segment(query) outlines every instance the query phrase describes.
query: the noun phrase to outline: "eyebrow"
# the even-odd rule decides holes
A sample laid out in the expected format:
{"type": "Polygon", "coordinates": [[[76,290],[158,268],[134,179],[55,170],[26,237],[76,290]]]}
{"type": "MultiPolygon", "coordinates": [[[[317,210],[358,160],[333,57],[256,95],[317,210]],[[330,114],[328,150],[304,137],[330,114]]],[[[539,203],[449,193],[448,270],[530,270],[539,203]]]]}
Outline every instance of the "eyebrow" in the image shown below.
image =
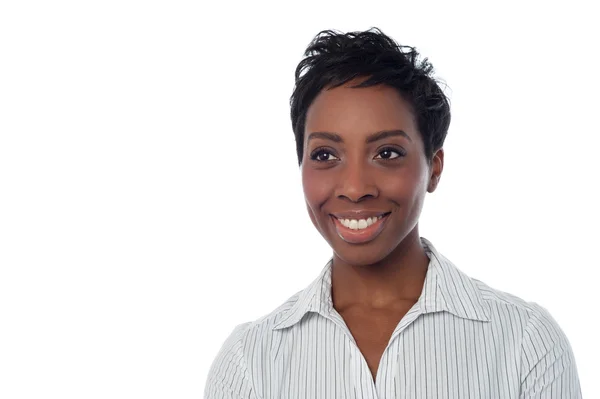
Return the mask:
{"type": "MultiPolygon", "coordinates": [[[[372,134],[366,139],[366,143],[372,143],[387,138],[400,136],[404,137],[410,141],[412,141],[408,134],[402,130],[396,129],[398,130],[387,130],[376,132],[372,134]]],[[[342,138],[339,134],[330,132],[313,132],[308,135],[307,141],[314,139],[319,138],[332,141],[338,143],[344,142],[342,138]]]]}

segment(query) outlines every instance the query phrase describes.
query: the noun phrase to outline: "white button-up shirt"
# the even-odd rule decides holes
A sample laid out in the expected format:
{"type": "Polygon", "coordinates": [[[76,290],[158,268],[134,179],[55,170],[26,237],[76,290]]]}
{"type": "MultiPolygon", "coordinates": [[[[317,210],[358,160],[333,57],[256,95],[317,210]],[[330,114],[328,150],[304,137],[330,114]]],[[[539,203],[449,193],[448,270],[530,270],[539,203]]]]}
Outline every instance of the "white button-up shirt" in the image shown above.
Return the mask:
{"type": "Polygon", "coordinates": [[[301,399],[470,398],[553,398],[570,399],[581,398],[580,385],[573,353],[567,338],[546,309],[537,304],[491,288],[480,281],[469,277],[438,252],[426,238],[420,238],[430,260],[421,295],[397,325],[382,355],[375,380],[347,325],[332,305],[331,288],[331,260],[327,264],[318,278],[271,313],[255,321],[238,325],[226,340],[211,366],[204,393],[204,399],[301,399]]]}

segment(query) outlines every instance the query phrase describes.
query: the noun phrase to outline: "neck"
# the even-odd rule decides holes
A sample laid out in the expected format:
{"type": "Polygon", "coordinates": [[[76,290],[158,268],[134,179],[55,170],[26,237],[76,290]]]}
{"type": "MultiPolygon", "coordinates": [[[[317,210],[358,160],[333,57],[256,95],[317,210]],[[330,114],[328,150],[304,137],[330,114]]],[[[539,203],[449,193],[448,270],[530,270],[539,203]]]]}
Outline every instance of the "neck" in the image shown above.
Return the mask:
{"type": "Polygon", "coordinates": [[[368,309],[389,309],[399,307],[404,307],[408,304],[414,304],[421,295],[429,260],[421,243],[417,227],[398,245],[398,246],[390,255],[375,264],[364,266],[349,265],[334,255],[332,270],[332,298],[335,309],[339,312],[355,306],[368,309]]]}

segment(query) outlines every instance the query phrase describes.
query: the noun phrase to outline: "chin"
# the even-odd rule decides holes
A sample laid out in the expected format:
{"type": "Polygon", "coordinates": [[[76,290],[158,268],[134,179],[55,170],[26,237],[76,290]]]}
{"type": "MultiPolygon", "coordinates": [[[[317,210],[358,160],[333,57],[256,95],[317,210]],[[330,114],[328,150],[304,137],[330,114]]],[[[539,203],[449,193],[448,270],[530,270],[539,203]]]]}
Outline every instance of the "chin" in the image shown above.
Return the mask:
{"type": "Polygon", "coordinates": [[[342,260],[343,262],[353,266],[362,266],[364,267],[379,263],[387,257],[393,250],[393,248],[383,247],[380,245],[375,245],[374,242],[367,244],[360,245],[344,243],[341,244],[329,242],[336,256],[342,260]]]}

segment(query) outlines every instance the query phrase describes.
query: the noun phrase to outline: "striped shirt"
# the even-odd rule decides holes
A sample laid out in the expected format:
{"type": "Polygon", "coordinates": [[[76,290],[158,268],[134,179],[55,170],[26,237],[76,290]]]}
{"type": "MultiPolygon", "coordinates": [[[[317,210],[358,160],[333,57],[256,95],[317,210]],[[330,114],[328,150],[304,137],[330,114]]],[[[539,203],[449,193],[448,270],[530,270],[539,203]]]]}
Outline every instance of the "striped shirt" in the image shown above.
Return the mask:
{"type": "Polygon", "coordinates": [[[430,260],[420,297],[397,325],[381,358],[375,380],[347,325],[332,305],[331,288],[331,259],[318,278],[271,313],[255,321],[237,325],[225,342],[211,365],[204,393],[204,399],[273,399],[325,399],[350,398],[354,399],[397,398],[556,398],[567,399],[581,398],[580,384],[571,347],[564,333],[546,309],[537,304],[491,288],[480,281],[469,277],[438,252],[428,240],[421,237],[421,241],[430,260]]]}

